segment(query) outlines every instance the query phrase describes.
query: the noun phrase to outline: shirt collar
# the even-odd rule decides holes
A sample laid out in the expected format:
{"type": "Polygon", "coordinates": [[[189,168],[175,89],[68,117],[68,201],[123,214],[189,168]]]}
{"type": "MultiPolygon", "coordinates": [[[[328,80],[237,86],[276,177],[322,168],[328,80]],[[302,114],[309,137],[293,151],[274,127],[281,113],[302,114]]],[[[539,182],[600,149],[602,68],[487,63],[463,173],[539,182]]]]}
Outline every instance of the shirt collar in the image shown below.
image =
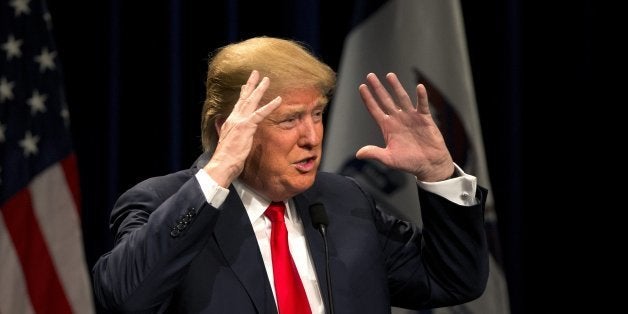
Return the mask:
{"type": "MultiPolygon", "coordinates": [[[[247,185],[236,179],[232,183],[245,208],[248,216],[252,224],[261,217],[263,216],[265,211],[271,203],[271,201],[258,193],[247,185]]],[[[293,202],[289,200],[283,202],[286,206],[286,219],[295,222],[294,217],[296,217],[294,210],[293,202]]]]}

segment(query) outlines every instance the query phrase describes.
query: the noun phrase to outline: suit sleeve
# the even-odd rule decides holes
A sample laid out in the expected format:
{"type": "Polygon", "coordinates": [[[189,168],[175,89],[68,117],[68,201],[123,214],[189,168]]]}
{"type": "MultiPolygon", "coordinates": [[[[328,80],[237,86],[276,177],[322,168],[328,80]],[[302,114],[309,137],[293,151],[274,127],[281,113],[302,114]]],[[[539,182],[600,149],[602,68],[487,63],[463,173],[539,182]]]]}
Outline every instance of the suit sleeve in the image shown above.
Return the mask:
{"type": "Polygon", "coordinates": [[[154,312],[166,304],[173,290],[185,274],[188,265],[199,252],[209,237],[221,210],[212,207],[207,203],[198,183],[193,176],[187,176],[178,183],[171,180],[162,180],[158,179],[146,181],[129,190],[118,199],[111,215],[111,228],[115,235],[115,245],[112,251],[104,255],[98,260],[93,269],[94,292],[97,300],[105,309],[128,312],[154,312]]]}
{"type": "Polygon", "coordinates": [[[488,277],[488,248],[484,225],[484,205],[487,191],[479,186],[476,191],[477,205],[471,206],[461,206],[435,194],[419,189],[419,195],[423,224],[421,231],[416,225],[399,220],[376,209],[374,214],[383,247],[392,305],[407,308],[420,309],[454,305],[464,303],[477,298],[483,293],[488,277]]]}

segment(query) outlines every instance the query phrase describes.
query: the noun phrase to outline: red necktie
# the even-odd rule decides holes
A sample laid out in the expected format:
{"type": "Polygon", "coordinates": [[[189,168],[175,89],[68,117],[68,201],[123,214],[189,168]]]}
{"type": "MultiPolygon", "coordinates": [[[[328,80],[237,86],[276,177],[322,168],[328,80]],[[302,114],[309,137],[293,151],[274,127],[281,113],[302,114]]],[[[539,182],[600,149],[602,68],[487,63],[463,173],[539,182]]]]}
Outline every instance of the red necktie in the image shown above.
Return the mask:
{"type": "Polygon", "coordinates": [[[284,219],[285,207],[284,202],[272,202],[264,213],[272,221],[271,240],[271,249],[273,269],[274,282],[279,314],[292,314],[311,313],[310,306],[302,283],[288,247],[288,235],[284,219]]]}

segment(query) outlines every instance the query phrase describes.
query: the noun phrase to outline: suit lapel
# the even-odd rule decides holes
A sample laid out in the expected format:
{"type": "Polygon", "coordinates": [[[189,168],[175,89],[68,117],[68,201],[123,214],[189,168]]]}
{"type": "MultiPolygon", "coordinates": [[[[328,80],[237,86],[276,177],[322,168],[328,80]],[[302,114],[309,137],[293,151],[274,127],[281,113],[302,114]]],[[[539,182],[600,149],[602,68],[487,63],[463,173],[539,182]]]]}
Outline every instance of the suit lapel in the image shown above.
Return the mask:
{"type": "Polygon", "coordinates": [[[317,276],[319,288],[321,292],[326,308],[329,308],[329,302],[328,298],[325,257],[324,244],[322,237],[318,230],[313,227],[309,211],[309,207],[313,202],[307,193],[299,195],[294,198],[296,210],[300,217],[302,222],[305,235],[309,248],[310,253],[312,258],[317,276]]]}
{"type": "MultiPolygon", "coordinates": [[[[270,284],[256,238],[246,211],[235,189],[231,185],[229,194],[223,205],[224,210],[214,232],[216,241],[229,265],[249,294],[258,311],[262,313],[276,313],[276,307],[270,284]]],[[[321,235],[318,230],[313,227],[309,211],[309,207],[317,197],[312,189],[294,198],[296,210],[301,219],[306,239],[316,272],[319,286],[326,308],[329,308],[324,243],[321,235]]],[[[192,167],[194,172],[203,167],[209,159],[210,155],[206,152],[199,157],[192,167]]]]}
{"type": "Polygon", "coordinates": [[[232,185],[229,194],[222,207],[224,208],[219,221],[214,231],[215,238],[225,258],[233,271],[250,296],[258,311],[262,313],[266,313],[276,311],[274,299],[257,241],[245,209],[232,185]]]}

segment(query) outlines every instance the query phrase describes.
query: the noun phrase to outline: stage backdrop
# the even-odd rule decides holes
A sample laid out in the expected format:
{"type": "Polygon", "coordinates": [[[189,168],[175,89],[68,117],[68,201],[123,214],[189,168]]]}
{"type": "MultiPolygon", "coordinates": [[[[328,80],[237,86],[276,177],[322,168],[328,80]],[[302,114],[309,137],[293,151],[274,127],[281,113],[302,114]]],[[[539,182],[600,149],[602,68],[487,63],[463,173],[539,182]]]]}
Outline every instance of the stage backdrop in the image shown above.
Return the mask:
{"type": "MultiPolygon", "coordinates": [[[[108,228],[108,216],[114,202],[122,192],[143,179],[188,167],[200,152],[200,112],[204,95],[204,79],[207,58],[215,49],[230,42],[258,35],[279,36],[303,41],[320,57],[342,75],[340,60],[349,34],[357,27],[365,27],[374,12],[403,3],[399,1],[365,0],[340,1],[326,0],[282,0],[273,2],[224,0],[210,1],[161,0],[146,2],[114,0],[92,2],[48,0],[53,34],[57,44],[55,61],[62,65],[66,100],[71,122],[69,128],[79,171],[84,246],[88,270],[100,255],[112,248],[112,238],[108,228]]],[[[510,295],[511,313],[523,313],[522,200],[520,44],[519,0],[493,1],[479,3],[466,2],[454,5],[462,16],[455,26],[465,31],[470,66],[459,76],[454,73],[450,79],[463,80],[470,74],[472,83],[454,83],[471,91],[469,96],[451,96],[444,84],[451,80],[435,76],[429,66],[449,68],[444,64],[421,59],[416,71],[403,73],[414,83],[422,75],[441,91],[452,106],[477,104],[477,117],[464,115],[459,117],[470,137],[469,144],[480,154],[484,145],[486,169],[479,169],[482,182],[490,183],[501,243],[504,268],[510,295]],[[475,134],[481,130],[482,139],[475,134]]],[[[406,44],[432,50],[434,43],[409,37],[406,44]]],[[[373,71],[387,71],[373,63],[373,71]]],[[[432,2],[420,0],[415,5],[422,6],[432,2]]],[[[339,86],[348,92],[358,87],[339,86]]],[[[335,99],[331,104],[331,114],[334,114],[335,99]]],[[[390,27],[403,20],[391,20],[390,27]]],[[[0,38],[0,43],[6,43],[9,38],[0,38]]],[[[435,28],[434,36],[443,34],[435,28]]],[[[427,56],[442,61],[441,56],[427,56]]],[[[328,130],[328,140],[335,131],[328,130]]],[[[422,27],[411,32],[423,32],[422,27]]]]}

